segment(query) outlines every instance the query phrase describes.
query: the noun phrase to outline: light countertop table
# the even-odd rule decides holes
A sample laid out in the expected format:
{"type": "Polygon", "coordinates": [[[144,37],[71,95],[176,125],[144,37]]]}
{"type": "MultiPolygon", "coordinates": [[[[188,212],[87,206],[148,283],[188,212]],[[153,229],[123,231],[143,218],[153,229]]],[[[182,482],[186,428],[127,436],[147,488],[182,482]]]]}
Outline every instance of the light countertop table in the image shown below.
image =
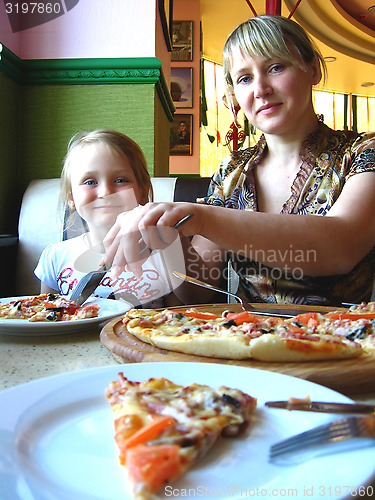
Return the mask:
{"type": "Polygon", "coordinates": [[[112,354],[101,344],[99,336],[102,325],[91,328],[92,330],[77,333],[53,335],[33,336],[0,335],[0,390],[5,389],[37,379],[68,372],[91,368],[118,364],[112,354]]]}
{"type": "MultiPolygon", "coordinates": [[[[99,338],[100,330],[105,325],[99,325],[86,332],[56,335],[30,336],[0,335],[0,390],[7,389],[30,381],[63,373],[104,366],[119,364],[111,353],[102,345],[99,338]]],[[[375,394],[361,394],[355,401],[375,403],[375,394]]],[[[354,498],[366,500],[375,498],[375,479],[371,484],[374,496],[362,495],[354,498]]]]}

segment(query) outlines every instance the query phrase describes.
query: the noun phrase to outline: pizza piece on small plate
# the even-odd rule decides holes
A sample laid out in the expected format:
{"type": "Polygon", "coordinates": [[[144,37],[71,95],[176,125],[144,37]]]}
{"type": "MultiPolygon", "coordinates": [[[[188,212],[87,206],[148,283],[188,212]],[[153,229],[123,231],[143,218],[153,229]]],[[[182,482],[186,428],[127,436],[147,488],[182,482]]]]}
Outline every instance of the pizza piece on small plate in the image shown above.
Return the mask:
{"type": "Polygon", "coordinates": [[[100,307],[96,304],[90,304],[85,306],[81,306],[70,300],[57,294],[49,293],[36,296],[15,298],[9,302],[0,303],[0,319],[13,319],[27,320],[31,322],[46,322],[69,321],[74,321],[98,317],[100,307]]]}
{"type": "Polygon", "coordinates": [[[220,436],[236,436],[247,427],[257,403],[256,399],[239,390],[222,387],[215,389],[202,385],[194,384],[184,387],[163,378],[153,378],[140,382],[130,381],[120,372],[117,381],[110,383],[105,393],[112,408],[115,432],[115,438],[119,451],[120,462],[126,469],[128,491],[134,498],[149,499],[169,483],[182,475],[202,458],[220,436]]]}

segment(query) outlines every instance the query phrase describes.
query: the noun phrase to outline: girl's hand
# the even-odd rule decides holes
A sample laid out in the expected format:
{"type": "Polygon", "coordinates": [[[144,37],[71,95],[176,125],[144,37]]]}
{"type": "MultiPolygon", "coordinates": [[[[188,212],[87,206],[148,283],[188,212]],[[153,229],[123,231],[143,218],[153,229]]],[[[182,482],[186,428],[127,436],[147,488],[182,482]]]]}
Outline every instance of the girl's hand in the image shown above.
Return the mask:
{"type": "Polygon", "coordinates": [[[199,226],[199,221],[196,215],[197,205],[190,203],[149,203],[143,206],[139,206],[131,211],[120,214],[104,240],[105,253],[102,260],[102,264],[108,264],[112,262],[111,272],[114,277],[119,276],[125,269],[132,272],[139,278],[142,272],[142,264],[146,261],[152,250],[165,248],[173,242],[179,233],[185,236],[190,236],[197,233],[199,226]],[[172,228],[178,221],[192,213],[196,216],[187,221],[178,231],[172,228]],[[146,246],[148,251],[141,251],[146,246]]]}

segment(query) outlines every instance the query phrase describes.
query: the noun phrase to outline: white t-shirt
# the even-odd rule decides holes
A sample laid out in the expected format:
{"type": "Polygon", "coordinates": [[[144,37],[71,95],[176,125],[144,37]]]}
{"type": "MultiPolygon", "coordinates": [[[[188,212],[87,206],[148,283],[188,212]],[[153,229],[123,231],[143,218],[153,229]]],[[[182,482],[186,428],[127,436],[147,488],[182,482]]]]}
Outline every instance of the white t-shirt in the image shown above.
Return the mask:
{"type": "MultiPolygon", "coordinates": [[[[147,303],[147,307],[163,307],[162,297],[170,293],[171,289],[171,283],[166,276],[165,264],[158,251],[154,251],[142,266],[143,272],[141,278],[136,278],[131,272],[123,272],[118,278],[114,278],[108,273],[103,277],[93,294],[94,297],[107,298],[115,298],[122,294],[133,294],[143,306],[147,303]]],[[[42,253],[34,273],[41,281],[54,290],[58,290],[61,295],[69,298],[76,286],[85,273],[77,271],[74,267],[74,263],[77,257],[87,250],[84,239],[84,235],[47,246],[42,253]]]]}

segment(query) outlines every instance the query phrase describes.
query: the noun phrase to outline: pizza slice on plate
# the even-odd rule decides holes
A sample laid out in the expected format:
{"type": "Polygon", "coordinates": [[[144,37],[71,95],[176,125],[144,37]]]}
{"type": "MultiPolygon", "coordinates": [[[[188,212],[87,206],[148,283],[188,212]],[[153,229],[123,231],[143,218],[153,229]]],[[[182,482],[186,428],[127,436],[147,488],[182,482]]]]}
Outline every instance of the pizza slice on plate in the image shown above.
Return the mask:
{"type": "Polygon", "coordinates": [[[183,387],[163,378],[153,378],[140,382],[130,381],[119,372],[118,380],[110,383],[106,391],[113,413],[116,443],[119,449],[120,462],[126,469],[128,490],[132,496],[143,499],[150,498],[169,483],[182,475],[198,461],[211,447],[220,436],[236,436],[246,428],[256,407],[256,399],[237,389],[222,387],[215,389],[203,385],[193,384],[183,387]]]}

